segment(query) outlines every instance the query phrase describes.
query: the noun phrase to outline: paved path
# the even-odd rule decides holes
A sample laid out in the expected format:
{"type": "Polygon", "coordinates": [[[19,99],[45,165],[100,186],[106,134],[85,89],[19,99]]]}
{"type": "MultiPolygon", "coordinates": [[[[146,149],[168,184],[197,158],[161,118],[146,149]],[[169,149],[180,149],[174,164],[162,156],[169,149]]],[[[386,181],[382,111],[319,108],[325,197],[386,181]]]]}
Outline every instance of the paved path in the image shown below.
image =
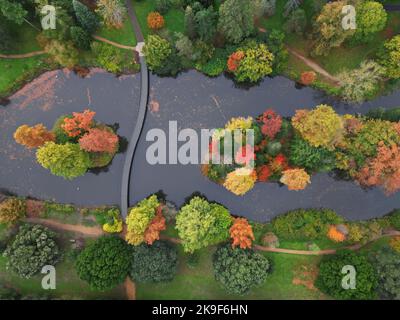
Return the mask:
{"type": "Polygon", "coordinates": [[[9,59],[19,59],[28,58],[36,56],[45,54],[45,51],[36,51],[32,52],[23,54],[12,54],[8,55],[0,54],[0,58],[9,59]]]}
{"type": "MultiPolygon", "coordinates": [[[[139,112],[136,124],[133,133],[129,142],[122,174],[121,197],[121,213],[124,218],[127,217],[129,204],[129,188],[131,184],[130,180],[134,155],[142,132],[146,116],[149,91],[149,72],[144,57],[139,49],[139,59],[141,67],[141,82],[140,99],[139,112]]],[[[144,38],[139,25],[135,12],[133,8],[132,1],[126,0],[129,17],[134,28],[134,30],[138,43],[139,48],[143,47],[144,38]]]]}

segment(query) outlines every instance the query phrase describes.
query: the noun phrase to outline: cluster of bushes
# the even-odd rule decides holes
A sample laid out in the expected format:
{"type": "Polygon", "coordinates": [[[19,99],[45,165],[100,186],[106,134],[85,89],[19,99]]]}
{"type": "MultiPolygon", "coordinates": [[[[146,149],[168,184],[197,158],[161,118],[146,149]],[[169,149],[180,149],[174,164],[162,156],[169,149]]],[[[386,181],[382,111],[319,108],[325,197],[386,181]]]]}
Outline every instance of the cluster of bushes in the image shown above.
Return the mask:
{"type": "Polygon", "coordinates": [[[148,25],[152,32],[147,39],[144,51],[149,68],[158,75],[175,75],[182,70],[194,68],[210,76],[216,76],[226,71],[230,72],[238,82],[257,82],[265,76],[278,73],[287,61],[287,53],[283,45],[285,33],[275,30],[267,34],[258,34],[254,26],[253,19],[267,13],[272,14],[275,6],[275,1],[266,0],[260,1],[227,0],[218,7],[215,1],[184,1],[179,5],[185,11],[184,24],[184,32],[170,32],[162,15],[168,12],[172,5],[170,0],[156,2],[156,12],[149,13],[147,20],[148,25]]]}
{"type": "Polygon", "coordinates": [[[85,174],[88,169],[107,166],[112,160],[119,148],[119,138],[111,127],[94,121],[95,112],[88,110],[81,113],[75,112],[71,115],[61,116],[55,123],[53,128],[50,132],[41,123],[32,127],[25,125],[18,127],[14,134],[16,142],[23,145],[28,148],[38,148],[36,155],[38,163],[55,175],[60,176],[66,179],[72,179],[85,174]]]}
{"type": "Polygon", "coordinates": [[[315,172],[337,171],[342,176],[355,180],[364,187],[381,186],[388,195],[397,192],[400,188],[400,129],[399,122],[384,119],[395,119],[396,112],[387,113],[387,117],[383,119],[377,118],[379,111],[369,116],[338,115],[329,105],[320,105],[311,110],[297,110],[292,119],[285,119],[270,108],[256,118],[233,118],[222,128],[215,131],[210,144],[210,162],[202,168],[203,173],[213,181],[221,184],[227,189],[237,195],[242,195],[251,190],[256,182],[278,181],[287,186],[289,190],[302,190],[311,182],[310,177],[315,172]],[[233,150],[233,163],[218,162],[219,158],[224,159],[224,145],[230,146],[229,150],[233,150]],[[254,138],[254,147],[251,140],[247,141],[251,134],[254,138]]]}

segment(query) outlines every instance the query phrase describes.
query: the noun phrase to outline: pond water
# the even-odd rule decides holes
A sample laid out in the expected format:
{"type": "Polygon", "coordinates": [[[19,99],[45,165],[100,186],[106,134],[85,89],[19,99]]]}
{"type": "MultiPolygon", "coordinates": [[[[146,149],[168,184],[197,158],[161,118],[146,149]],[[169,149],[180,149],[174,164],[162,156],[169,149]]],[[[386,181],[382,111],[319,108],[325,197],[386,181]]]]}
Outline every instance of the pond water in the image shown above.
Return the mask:
{"type": "MultiPolygon", "coordinates": [[[[296,89],[294,82],[282,77],[266,79],[258,86],[247,90],[236,88],[231,80],[223,76],[211,79],[192,70],[174,79],[151,76],[149,106],[145,127],[135,156],[131,180],[131,205],[152,193],[163,190],[171,201],[180,206],[192,192],[197,191],[227,206],[233,214],[245,216],[258,221],[267,221],[277,215],[296,208],[322,207],[330,208],[350,219],[365,219],[383,215],[395,208],[400,208],[400,197],[398,193],[387,198],[380,189],[364,190],[353,182],[337,181],[325,173],[312,176],[312,184],[304,191],[294,192],[273,183],[258,183],[254,189],[242,197],[238,197],[204,177],[198,165],[149,165],[145,157],[146,149],[152,143],[145,140],[147,131],[153,128],[160,128],[167,131],[169,121],[178,121],[178,128],[209,129],[221,127],[233,116],[256,116],[268,108],[273,108],[283,116],[291,116],[298,108],[311,108],[322,103],[333,104],[339,113],[360,113],[375,107],[396,107],[400,98],[400,91],[356,107],[332,101],[318,91],[308,88],[296,89]]],[[[89,108],[96,111],[96,120],[109,124],[119,123],[118,135],[130,138],[137,117],[140,89],[140,75],[117,78],[113,75],[96,71],[88,78],[82,79],[71,73],[57,71],[44,75],[14,95],[7,107],[0,107],[0,127],[1,131],[0,154],[0,188],[20,195],[83,205],[119,204],[121,179],[124,155],[119,153],[105,172],[89,173],[70,182],[52,175],[35,162],[34,153],[15,143],[11,136],[19,125],[42,123],[49,128],[60,115],[89,108]]]]}
{"type": "Polygon", "coordinates": [[[82,111],[88,108],[96,112],[95,120],[108,124],[119,124],[118,135],[129,138],[136,122],[138,109],[140,86],[140,76],[126,76],[117,78],[113,75],[97,70],[93,70],[90,76],[83,79],[72,73],[57,71],[46,73],[24,88],[11,98],[11,103],[6,107],[0,107],[0,128],[1,132],[0,151],[0,188],[22,196],[29,196],[46,200],[53,200],[65,203],[72,203],[89,205],[112,204],[119,205],[122,169],[125,158],[123,154],[117,154],[106,172],[94,173],[88,173],[84,176],[70,181],[52,175],[35,161],[35,151],[31,151],[14,142],[12,136],[16,128],[23,124],[33,125],[41,122],[50,129],[54,122],[59,116],[76,111],[82,111]]]}
{"type": "Polygon", "coordinates": [[[273,183],[257,183],[255,188],[242,197],[235,196],[224,188],[212,182],[202,175],[198,165],[149,165],[145,158],[146,148],[153,143],[145,141],[146,132],[152,128],[160,128],[168,132],[168,122],[176,119],[179,129],[189,128],[198,129],[205,128],[209,129],[221,127],[233,116],[257,116],[268,108],[273,108],[282,115],[291,117],[298,108],[311,108],[322,103],[332,104],[339,113],[361,113],[375,107],[395,107],[399,105],[400,91],[356,107],[337,102],[310,88],[296,89],[294,82],[282,77],[267,79],[257,87],[246,90],[235,88],[233,82],[223,76],[211,79],[193,71],[181,75],[176,79],[151,77],[150,107],[155,106],[158,112],[148,112],[143,134],[135,156],[131,180],[131,204],[161,189],[169,199],[180,206],[192,192],[197,191],[207,196],[209,200],[217,201],[228,207],[233,214],[245,216],[258,221],[266,221],[289,210],[300,208],[320,207],[331,208],[349,219],[365,219],[383,215],[396,208],[400,208],[400,193],[388,197],[379,189],[364,190],[354,183],[335,180],[327,174],[313,175],[311,185],[302,191],[288,191],[286,187],[273,183]]]}

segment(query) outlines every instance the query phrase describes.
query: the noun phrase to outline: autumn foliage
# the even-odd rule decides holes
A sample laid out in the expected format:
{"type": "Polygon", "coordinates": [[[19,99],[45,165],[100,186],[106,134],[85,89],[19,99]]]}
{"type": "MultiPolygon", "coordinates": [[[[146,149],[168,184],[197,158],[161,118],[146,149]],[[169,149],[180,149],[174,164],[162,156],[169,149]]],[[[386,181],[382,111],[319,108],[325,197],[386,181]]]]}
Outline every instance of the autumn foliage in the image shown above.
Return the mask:
{"type": "Polygon", "coordinates": [[[251,248],[252,244],[252,243],[255,239],[251,225],[248,223],[247,219],[243,218],[235,218],[234,222],[229,231],[230,231],[230,237],[233,239],[232,246],[234,248],[239,246],[242,250],[243,249],[251,248]]]}
{"type": "Polygon", "coordinates": [[[165,23],[163,16],[160,13],[156,12],[150,12],[147,17],[147,23],[149,28],[153,30],[157,30],[163,28],[165,23]]]}
{"type": "Polygon", "coordinates": [[[166,220],[163,215],[162,212],[162,206],[160,205],[156,210],[156,214],[155,216],[148,226],[144,234],[144,241],[149,245],[153,244],[153,242],[160,239],[160,232],[166,229],[166,220]]]}
{"type": "Polygon", "coordinates": [[[248,145],[244,146],[242,146],[237,152],[235,156],[235,162],[238,164],[247,165],[251,164],[252,161],[254,161],[256,156],[255,157],[254,149],[252,146],[248,145]]]}
{"type": "Polygon", "coordinates": [[[309,174],[303,169],[289,169],[284,171],[280,181],[287,186],[289,190],[301,190],[305,189],[307,185],[311,182],[309,174]]]}
{"type": "Polygon", "coordinates": [[[257,175],[258,181],[263,182],[267,182],[272,173],[270,168],[266,165],[262,165],[264,166],[259,167],[257,171],[257,175]]]}
{"type": "Polygon", "coordinates": [[[32,127],[27,125],[23,125],[17,128],[14,134],[14,138],[16,142],[29,148],[36,148],[42,146],[45,142],[50,141],[55,141],[55,137],[53,133],[47,130],[43,124],[38,124],[32,127]]]}
{"type": "Polygon", "coordinates": [[[236,71],[239,66],[241,60],[244,58],[245,54],[243,51],[239,51],[232,53],[229,57],[227,63],[228,70],[232,72],[236,71]]]}
{"type": "Polygon", "coordinates": [[[315,72],[311,71],[306,71],[301,74],[301,76],[300,80],[303,85],[309,85],[313,83],[316,79],[317,76],[315,72]]]}
{"type": "Polygon", "coordinates": [[[358,175],[358,180],[362,185],[369,186],[383,186],[386,193],[391,194],[399,190],[400,188],[400,147],[394,144],[389,147],[381,142],[378,148],[378,152],[376,157],[368,162],[360,171],[358,175]]]}
{"type": "Polygon", "coordinates": [[[92,128],[79,139],[79,144],[82,149],[89,152],[106,152],[111,153],[115,152],[118,144],[118,136],[109,129],[92,128]]]}
{"type": "Polygon", "coordinates": [[[276,112],[271,109],[268,109],[257,119],[262,122],[262,124],[261,128],[262,134],[267,136],[271,139],[273,139],[280,130],[282,125],[282,117],[276,113],[276,112]]]}
{"type": "Polygon", "coordinates": [[[331,225],[329,229],[327,234],[328,238],[335,242],[343,242],[345,239],[346,238],[344,234],[339,231],[336,227],[337,226],[331,225]]]}
{"type": "Polygon", "coordinates": [[[95,116],[95,112],[89,110],[85,110],[85,111],[81,113],[75,112],[72,113],[73,116],[70,118],[68,117],[64,119],[64,124],[61,125],[62,129],[71,137],[76,137],[81,135],[88,131],[92,126],[93,124],[93,117],[95,116]]]}

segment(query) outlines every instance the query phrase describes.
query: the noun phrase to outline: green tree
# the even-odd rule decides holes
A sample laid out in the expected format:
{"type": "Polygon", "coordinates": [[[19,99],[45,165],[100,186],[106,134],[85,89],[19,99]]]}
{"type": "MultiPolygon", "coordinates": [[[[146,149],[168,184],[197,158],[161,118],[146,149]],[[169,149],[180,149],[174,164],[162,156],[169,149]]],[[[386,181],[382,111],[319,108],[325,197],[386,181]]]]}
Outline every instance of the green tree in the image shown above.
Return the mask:
{"type": "Polygon", "coordinates": [[[149,66],[149,70],[155,71],[163,66],[172,53],[172,48],[170,43],[166,40],[157,35],[149,35],[149,36],[143,49],[143,51],[146,57],[146,61],[149,66]]]}
{"type": "Polygon", "coordinates": [[[400,78],[400,35],[396,35],[391,39],[385,42],[383,50],[382,49],[379,55],[380,57],[380,62],[385,68],[385,75],[392,79],[396,79],[400,78]]]}
{"type": "Polygon", "coordinates": [[[56,144],[53,142],[49,142],[38,149],[36,155],[38,163],[42,165],[45,168],[50,170],[52,174],[63,177],[67,179],[72,179],[85,174],[90,165],[90,161],[89,154],[80,149],[79,145],[68,143],[61,145],[56,144]]]}
{"type": "Polygon", "coordinates": [[[380,250],[373,253],[370,259],[377,273],[378,277],[378,293],[382,299],[393,299],[400,300],[400,254],[396,252],[389,247],[385,247],[380,250]]]}
{"type": "Polygon", "coordinates": [[[88,7],[77,0],[72,0],[73,5],[75,13],[77,20],[82,28],[86,30],[89,34],[93,34],[99,26],[99,22],[97,17],[94,12],[91,11],[88,7]]]}
{"type": "Polygon", "coordinates": [[[321,147],[315,147],[311,145],[306,141],[299,137],[295,137],[291,142],[290,147],[290,152],[289,159],[291,164],[295,166],[305,168],[308,172],[323,171],[330,171],[335,168],[335,154],[331,151],[321,147]]]}
{"type": "Polygon", "coordinates": [[[334,256],[323,259],[319,266],[319,274],[315,284],[320,290],[336,299],[353,300],[358,300],[373,299],[376,297],[377,277],[376,272],[371,264],[365,256],[353,252],[349,250],[341,250],[334,256]],[[348,265],[353,266],[356,272],[356,285],[355,289],[348,290],[342,287],[342,280],[344,276],[342,272],[343,267],[348,265]]]}
{"type": "Polygon", "coordinates": [[[285,33],[281,31],[276,29],[272,29],[266,36],[263,40],[267,45],[270,52],[273,53],[274,57],[272,68],[273,70],[271,74],[273,76],[282,73],[285,69],[287,65],[289,59],[289,55],[287,50],[285,47],[285,33]]]}
{"type": "Polygon", "coordinates": [[[384,74],[384,70],[379,64],[371,60],[361,62],[360,68],[349,71],[345,71],[338,75],[342,89],[342,95],[345,100],[350,102],[361,103],[366,99],[372,96],[379,89],[378,85],[384,74]]]}
{"type": "Polygon", "coordinates": [[[90,35],[83,29],[81,27],[77,26],[72,26],[70,29],[71,38],[76,47],[80,48],[78,49],[88,50],[90,49],[91,39],[90,35]]]}
{"type": "Polygon", "coordinates": [[[185,10],[184,22],[184,26],[185,34],[192,40],[196,38],[196,27],[195,16],[193,10],[191,6],[187,6],[185,10]]]}
{"type": "Polygon", "coordinates": [[[297,9],[290,15],[285,25],[287,33],[295,33],[301,35],[303,35],[305,28],[307,24],[307,20],[305,11],[302,9],[297,9]]]}
{"type": "Polygon", "coordinates": [[[316,19],[314,24],[315,42],[313,50],[313,55],[328,55],[331,48],[340,47],[344,41],[353,35],[356,31],[351,29],[345,30],[342,25],[343,16],[342,11],[343,6],[347,4],[347,0],[328,2],[323,8],[320,14],[316,19]]]}
{"type": "Polygon", "coordinates": [[[121,238],[112,236],[103,236],[90,243],[79,255],[76,261],[76,268],[78,275],[82,280],[87,281],[92,288],[99,290],[104,290],[113,288],[124,281],[128,273],[131,266],[131,252],[129,247],[121,238]]]}
{"type": "Polygon", "coordinates": [[[250,4],[248,0],[226,0],[220,7],[219,11],[219,15],[218,28],[228,41],[234,43],[238,43],[245,38],[249,36],[254,32],[254,28],[253,15],[250,4]]]}
{"type": "Polygon", "coordinates": [[[123,20],[126,15],[127,11],[124,4],[121,0],[97,0],[97,7],[96,12],[100,15],[103,20],[105,25],[108,27],[121,28],[123,25],[123,20]]]}
{"type": "Polygon", "coordinates": [[[217,15],[212,6],[211,6],[206,9],[201,10],[196,13],[195,16],[196,28],[197,34],[202,41],[209,42],[212,40],[216,32],[216,29],[217,15]]]}
{"type": "Polygon", "coordinates": [[[152,245],[142,244],[133,248],[132,249],[132,265],[130,271],[130,276],[133,281],[140,283],[150,283],[167,282],[173,280],[176,273],[178,264],[177,251],[175,247],[169,243],[164,241],[155,241],[152,245]]]}
{"type": "Polygon", "coordinates": [[[0,0],[0,11],[4,17],[8,20],[20,25],[21,24],[25,21],[25,18],[28,12],[25,10],[21,3],[18,3],[14,1],[4,0],[0,0]]]}
{"type": "Polygon", "coordinates": [[[190,202],[181,208],[176,218],[176,229],[178,230],[179,236],[182,239],[185,252],[192,252],[203,247],[221,242],[229,238],[229,228],[232,224],[232,220],[228,210],[219,204],[210,203],[206,200],[199,197],[194,197],[190,202]]]}
{"type": "Polygon", "coordinates": [[[254,287],[262,284],[266,279],[270,268],[270,264],[267,258],[260,254],[248,249],[232,248],[229,243],[218,248],[214,254],[213,259],[213,267],[216,280],[222,284],[229,293],[242,295],[247,293],[254,287]]]}
{"type": "Polygon", "coordinates": [[[0,51],[5,51],[9,49],[10,48],[12,39],[8,29],[4,23],[0,22],[0,51]]]}
{"type": "Polygon", "coordinates": [[[60,260],[60,252],[55,240],[55,233],[51,232],[45,227],[38,225],[29,225],[27,224],[20,227],[18,233],[15,238],[2,254],[8,258],[7,263],[7,268],[8,268],[22,277],[29,278],[39,272],[44,265],[54,265],[60,260]]]}
{"type": "Polygon", "coordinates": [[[381,31],[385,28],[387,21],[387,14],[382,4],[378,2],[374,1],[361,1],[356,8],[357,16],[357,25],[356,32],[354,36],[355,40],[361,42],[367,42],[372,40],[374,34],[381,31]]]}

